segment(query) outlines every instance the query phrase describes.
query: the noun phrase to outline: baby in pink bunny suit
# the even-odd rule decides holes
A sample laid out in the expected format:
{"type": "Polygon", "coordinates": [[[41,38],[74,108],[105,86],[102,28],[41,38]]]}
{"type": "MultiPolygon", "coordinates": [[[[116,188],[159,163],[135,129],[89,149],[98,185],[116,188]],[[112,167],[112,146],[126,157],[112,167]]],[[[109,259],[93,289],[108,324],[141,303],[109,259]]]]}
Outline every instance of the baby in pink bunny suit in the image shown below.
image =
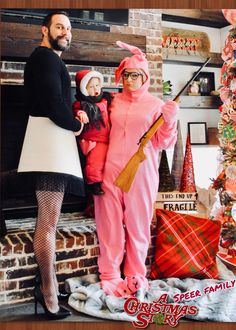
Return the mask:
{"type": "Polygon", "coordinates": [[[123,86],[123,92],[115,95],[110,107],[110,116],[111,126],[110,139],[104,172],[103,189],[106,193],[102,196],[95,196],[95,216],[100,248],[100,254],[98,261],[102,289],[107,294],[124,297],[139,291],[148,290],[148,282],[146,278],[146,269],[145,262],[150,241],[150,226],[153,214],[153,205],[157,194],[159,181],[158,164],[159,151],[171,147],[175,144],[177,136],[176,126],[178,105],[173,101],[164,102],[147,91],[150,85],[150,78],[146,56],[139,48],[117,41],[118,46],[129,50],[133,55],[122,60],[115,73],[117,85],[121,79],[123,86]],[[139,139],[149,128],[162,112],[164,119],[164,123],[145,147],[146,160],[141,163],[130,190],[127,194],[113,184],[115,180],[131,157],[137,151],[139,139]],[[125,262],[122,275],[120,267],[123,260],[125,262]]]}

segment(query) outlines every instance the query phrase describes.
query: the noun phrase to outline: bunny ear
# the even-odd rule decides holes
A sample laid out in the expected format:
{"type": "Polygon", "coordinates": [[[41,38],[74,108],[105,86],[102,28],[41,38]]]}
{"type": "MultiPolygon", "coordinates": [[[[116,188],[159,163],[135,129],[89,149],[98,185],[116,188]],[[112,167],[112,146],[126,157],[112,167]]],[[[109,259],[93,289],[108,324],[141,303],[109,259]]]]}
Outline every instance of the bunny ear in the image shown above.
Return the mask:
{"type": "Polygon", "coordinates": [[[117,46],[119,46],[121,48],[129,50],[132,54],[139,55],[147,56],[139,49],[139,48],[128,44],[120,41],[116,41],[117,46]]]}
{"type": "Polygon", "coordinates": [[[126,61],[126,57],[120,64],[119,66],[115,71],[115,81],[118,86],[118,84],[121,78],[121,73],[124,69],[126,61]]]}

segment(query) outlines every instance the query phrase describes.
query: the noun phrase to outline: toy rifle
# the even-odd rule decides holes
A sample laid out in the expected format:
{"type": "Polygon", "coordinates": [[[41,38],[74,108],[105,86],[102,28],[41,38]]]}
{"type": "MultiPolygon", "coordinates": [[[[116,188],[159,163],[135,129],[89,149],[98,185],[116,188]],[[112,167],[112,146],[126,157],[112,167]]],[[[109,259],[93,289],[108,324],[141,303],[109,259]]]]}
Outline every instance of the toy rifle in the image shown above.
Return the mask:
{"type": "MultiPolygon", "coordinates": [[[[143,135],[140,139],[138,143],[139,147],[135,153],[130,159],[124,168],[116,179],[114,183],[117,186],[124,192],[128,192],[132,184],[140,163],[146,159],[146,156],[144,152],[144,147],[153,136],[161,125],[163,124],[164,120],[162,113],[154,122],[150,127],[143,135]]],[[[177,101],[179,97],[188,85],[196,78],[200,71],[204,68],[211,58],[209,57],[202,65],[189,81],[185,85],[175,97],[172,101],[177,101]]]]}

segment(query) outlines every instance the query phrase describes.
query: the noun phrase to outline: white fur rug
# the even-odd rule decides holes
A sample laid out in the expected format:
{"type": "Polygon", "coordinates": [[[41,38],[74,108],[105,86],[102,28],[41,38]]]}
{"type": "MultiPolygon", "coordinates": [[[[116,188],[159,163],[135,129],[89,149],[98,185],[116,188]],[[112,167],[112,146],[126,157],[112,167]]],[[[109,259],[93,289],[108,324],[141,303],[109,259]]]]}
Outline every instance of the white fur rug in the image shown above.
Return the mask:
{"type": "MultiPolygon", "coordinates": [[[[222,262],[218,261],[220,280],[213,280],[207,279],[201,280],[189,278],[185,279],[171,278],[163,280],[158,280],[150,281],[150,290],[146,292],[143,301],[149,303],[158,300],[162,294],[168,294],[168,303],[175,303],[174,295],[193,291],[201,293],[196,297],[189,299],[184,299],[176,303],[178,304],[189,306],[193,305],[197,307],[198,311],[197,315],[186,315],[186,318],[195,320],[204,321],[231,322],[236,322],[236,278],[233,273],[226,268],[222,262]]],[[[101,288],[97,275],[86,275],[84,276],[67,279],[65,284],[67,292],[71,293],[68,303],[72,307],[78,311],[94,317],[105,319],[125,321],[134,321],[137,317],[128,315],[124,310],[124,305],[125,299],[106,295],[101,288]]]]}

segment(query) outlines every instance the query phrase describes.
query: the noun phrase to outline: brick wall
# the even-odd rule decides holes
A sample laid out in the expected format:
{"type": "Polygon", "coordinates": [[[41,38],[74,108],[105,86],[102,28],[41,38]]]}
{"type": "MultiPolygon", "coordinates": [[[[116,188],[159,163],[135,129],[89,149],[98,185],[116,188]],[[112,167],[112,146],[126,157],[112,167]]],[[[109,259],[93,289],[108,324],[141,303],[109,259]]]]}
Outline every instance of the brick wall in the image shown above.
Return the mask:
{"type": "MultiPolygon", "coordinates": [[[[5,238],[0,240],[0,305],[6,305],[31,300],[33,299],[33,287],[34,279],[37,268],[34,257],[32,243],[35,221],[36,220],[35,219],[22,219],[12,220],[7,222],[9,233],[5,238]]],[[[99,249],[95,225],[93,219],[86,219],[82,216],[77,214],[62,215],[59,223],[57,234],[57,252],[56,270],[58,279],[61,286],[63,285],[65,279],[69,277],[97,273],[97,257],[99,253],[99,249]]],[[[146,36],[147,44],[146,46],[151,78],[151,83],[150,92],[158,96],[162,95],[162,87],[161,83],[162,75],[161,36],[161,11],[158,9],[129,9],[129,22],[128,26],[111,26],[111,32],[118,32],[122,34],[136,34],[146,36]]],[[[1,61],[1,84],[23,84],[23,78],[24,62],[1,61]]],[[[72,79],[72,85],[74,85],[74,76],[77,71],[83,69],[94,69],[100,71],[104,76],[104,87],[116,87],[114,83],[114,67],[74,65],[67,65],[69,71],[72,79]]],[[[152,225],[152,239],[146,263],[148,270],[153,259],[155,236],[155,222],[152,225]]]]}
{"type": "MultiPolygon", "coordinates": [[[[7,221],[8,234],[3,238],[0,239],[0,302],[1,306],[29,301],[33,299],[34,283],[34,279],[38,269],[34,256],[33,249],[33,237],[36,218],[27,218],[25,219],[15,219],[7,221]]],[[[56,258],[55,267],[58,281],[61,288],[63,289],[65,279],[72,277],[98,273],[97,258],[99,254],[99,246],[94,219],[85,217],[82,213],[67,213],[61,215],[58,225],[56,239],[56,258]]],[[[151,229],[152,237],[146,263],[148,272],[153,259],[155,242],[155,222],[153,222],[151,229]]]]}
{"type": "MultiPolygon", "coordinates": [[[[33,237],[36,218],[8,220],[7,223],[8,234],[0,240],[0,304],[8,304],[31,300],[33,296],[34,282],[34,277],[38,270],[33,251],[33,237]]],[[[59,285],[63,285],[65,279],[69,277],[78,276],[97,273],[97,257],[99,253],[98,243],[94,219],[85,218],[82,214],[73,213],[71,214],[62,214],[58,226],[56,238],[56,259],[55,266],[59,285]]]]}
{"type": "MultiPolygon", "coordinates": [[[[25,62],[8,61],[1,61],[1,84],[10,85],[14,84],[15,85],[22,85],[23,83],[23,74],[24,70],[25,62]]],[[[75,75],[77,71],[85,69],[93,70],[97,70],[101,72],[104,76],[104,86],[107,87],[116,87],[114,83],[114,72],[115,68],[111,67],[97,66],[73,65],[67,64],[67,68],[70,74],[72,83],[72,87],[75,86],[75,75]]]]}

